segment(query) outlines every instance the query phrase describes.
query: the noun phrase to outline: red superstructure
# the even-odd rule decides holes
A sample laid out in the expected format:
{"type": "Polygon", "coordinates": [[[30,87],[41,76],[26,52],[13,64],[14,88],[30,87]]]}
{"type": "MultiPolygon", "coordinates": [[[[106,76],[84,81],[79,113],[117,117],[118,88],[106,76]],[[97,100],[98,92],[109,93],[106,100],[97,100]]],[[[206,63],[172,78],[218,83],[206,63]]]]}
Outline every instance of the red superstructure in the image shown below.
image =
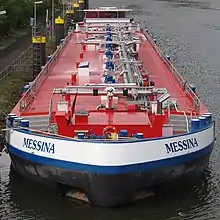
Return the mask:
{"type": "Polygon", "coordinates": [[[58,127],[58,131],[59,135],[74,137],[76,133],[83,131],[90,134],[102,135],[106,126],[113,126],[117,131],[126,129],[131,136],[136,132],[143,133],[145,138],[158,137],[162,136],[162,128],[164,124],[168,124],[170,115],[182,115],[184,118],[187,115],[197,115],[207,111],[207,110],[200,102],[196,94],[182,78],[174,68],[169,60],[162,53],[146,31],[140,29],[139,25],[131,21],[128,22],[124,16],[126,11],[120,14],[120,19],[124,19],[118,27],[104,20],[102,24],[96,24],[94,17],[94,11],[88,9],[87,16],[84,22],[79,23],[76,30],[67,37],[60,49],[55,61],[48,63],[36,80],[34,87],[28,91],[14,109],[13,112],[18,114],[19,110],[22,117],[46,115],[50,115],[51,123],[56,123],[58,127]],[[112,46],[113,57],[111,62],[114,64],[114,71],[108,71],[108,73],[103,68],[105,61],[105,48],[102,47],[108,42],[104,37],[106,33],[106,27],[108,27],[113,38],[110,43],[112,46]],[[172,98],[174,106],[163,108],[159,110],[158,101],[160,95],[168,96],[164,99],[172,98]],[[109,72],[115,82],[103,83],[103,73],[109,75],[109,72]],[[128,71],[128,79],[130,74],[134,79],[130,82],[125,82],[125,78],[123,71],[128,71]],[[141,98],[135,101],[133,91],[137,91],[141,94],[141,98]],[[107,87],[116,89],[113,93],[106,91],[107,87]],[[122,42],[127,36],[127,42],[122,42]],[[124,64],[121,63],[121,59],[124,59],[124,64]],[[58,107],[58,101],[62,101],[58,107]],[[86,67],[79,68],[84,64],[86,67]],[[131,48],[135,49],[130,53],[131,48]],[[147,101],[150,106],[146,106],[147,101]],[[161,88],[157,91],[154,89],[161,88]]]}

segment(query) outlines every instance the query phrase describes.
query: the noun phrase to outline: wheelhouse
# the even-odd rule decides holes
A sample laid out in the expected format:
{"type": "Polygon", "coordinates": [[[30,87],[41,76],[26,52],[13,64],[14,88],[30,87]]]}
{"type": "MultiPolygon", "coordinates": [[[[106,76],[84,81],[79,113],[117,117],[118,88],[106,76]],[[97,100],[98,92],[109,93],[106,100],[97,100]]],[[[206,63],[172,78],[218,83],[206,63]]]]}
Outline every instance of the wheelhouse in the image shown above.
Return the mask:
{"type": "Polygon", "coordinates": [[[130,20],[130,12],[133,10],[129,9],[122,8],[108,7],[101,7],[94,9],[89,9],[85,10],[84,9],[86,22],[95,22],[98,18],[100,22],[102,19],[103,21],[110,20],[114,20],[118,22],[129,22],[130,20]]]}

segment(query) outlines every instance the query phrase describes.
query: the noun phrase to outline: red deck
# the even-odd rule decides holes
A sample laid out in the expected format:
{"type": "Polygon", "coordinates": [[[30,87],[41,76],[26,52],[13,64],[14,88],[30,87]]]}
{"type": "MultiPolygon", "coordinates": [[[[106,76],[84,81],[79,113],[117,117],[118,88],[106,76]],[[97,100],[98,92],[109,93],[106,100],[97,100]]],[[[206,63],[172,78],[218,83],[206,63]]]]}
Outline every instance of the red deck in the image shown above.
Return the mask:
{"type": "MultiPolygon", "coordinates": [[[[61,99],[60,95],[53,96],[53,88],[61,88],[66,86],[67,82],[71,82],[71,74],[76,72],[76,61],[80,58],[79,56],[82,46],[75,41],[85,39],[86,35],[79,33],[74,33],[70,40],[56,62],[49,75],[43,84],[41,88],[36,94],[36,98],[32,104],[21,115],[31,115],[46,114],[49,109],[49,101],[52,96],[53,98],[53,111],[56,111],[57,105],[57,101],[61,99]]],[[[143,37],[141,47],[140,45],[139,59],[143,61],[143,64],[150,74],[150,80],[155,81],[155,87],[166,88],[171,95],[172,98],[177,98],[180,111],[192,108],[192,104],[189,98],[184,93],[170,71],[170,70],[154,49],[149,41],[147,41],[143,37]]],[[[79,85],[83,85],[85,83],[101,83],[101,79],[103,72],[102,66],[104,62],[102,53],[88,50],[84,52],[84,61],[90,61],[90,77],[81,77],[80,80],[79,85]]],[[[127,112],[114,114],[113,124],[148,124],[148,116],[143,112],[136,112],[134,115],[127,112]]],[[[85,109],[88,110],[95,110],[97,105],[101,103],[101,96],[78,96],[76,105],[76,109],[81,110],[85,109]]],[[[89,117],[89,124],[106,124],[109,116],[102,112],[92,112],[89,117]]],[[[126,109],[123,100],[117,105],[117,109],[124,110],[126,109]]],[[[200,110],[203,112],[208,110],[202,105],[200,110]]],[[[18,113],[18,106],[16,106],[13,112],[18,113]]]]}
{"type": "Polygon", "coordinates": [[[142,60],[145,68],[147,69],[150,75],[150,79],[154,81],[155,82],[155,86],[161,88],[166,88],[170,94],[172,98],[174,98],[178,99],[178,103],[179,107],[180,110],[184,110],[188,108],[192,108],[192,104],[188,97],[185,95],[182,89],[176,81],[176,80],[171,73],[167,66],[161,59],[157,54],[156,52],[149,41],[145,41],[140,48],[139,57],[140,55],[140,60],[142,60]]]}

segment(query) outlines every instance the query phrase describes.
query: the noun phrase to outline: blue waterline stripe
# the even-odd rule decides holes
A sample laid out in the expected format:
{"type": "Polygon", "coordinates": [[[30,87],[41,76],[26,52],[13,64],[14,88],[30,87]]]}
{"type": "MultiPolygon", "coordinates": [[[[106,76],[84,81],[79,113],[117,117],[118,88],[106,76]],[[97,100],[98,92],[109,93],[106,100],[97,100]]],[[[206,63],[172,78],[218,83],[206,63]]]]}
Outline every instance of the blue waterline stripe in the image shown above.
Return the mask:
{"type": "Polygon", "coordinates": [[[198,159],[212,152],[214,142],[209,145],[201,150],[185,155],[175,157],[167,159],[165,159],[149,162],[144,163],[127,165],[117,166],[103,166],[84,164],[59,160],[40,156],[24,152],[8,144],[8,149],[10,153],[15,155],[30,162],[50,166],[62,168],[70,170],[87,172],[105,174],[120,174],[125,173],[136,172],[147,171],[161,168],[166,167],[182,164],[198,159]]]}

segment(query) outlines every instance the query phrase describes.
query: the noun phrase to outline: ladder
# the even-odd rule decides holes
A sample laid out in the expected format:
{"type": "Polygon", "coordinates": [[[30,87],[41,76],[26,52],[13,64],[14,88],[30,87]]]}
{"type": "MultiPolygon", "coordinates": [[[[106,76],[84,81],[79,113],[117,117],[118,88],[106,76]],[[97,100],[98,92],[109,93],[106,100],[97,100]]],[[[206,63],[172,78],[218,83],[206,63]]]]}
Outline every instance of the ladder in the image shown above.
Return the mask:
{"type": "MultiPolygon", "coordinates": [[[[41,44],[34,43],[33,46],[33,78],[34,80],[39,73],[40,73],[42,64],[41,63],[41,44]]],[[[34,27],[33,28],[32,36],[35,37],[37,36],[38,32],[37,33],[37,29],[38,28],[34,27]]]]}

